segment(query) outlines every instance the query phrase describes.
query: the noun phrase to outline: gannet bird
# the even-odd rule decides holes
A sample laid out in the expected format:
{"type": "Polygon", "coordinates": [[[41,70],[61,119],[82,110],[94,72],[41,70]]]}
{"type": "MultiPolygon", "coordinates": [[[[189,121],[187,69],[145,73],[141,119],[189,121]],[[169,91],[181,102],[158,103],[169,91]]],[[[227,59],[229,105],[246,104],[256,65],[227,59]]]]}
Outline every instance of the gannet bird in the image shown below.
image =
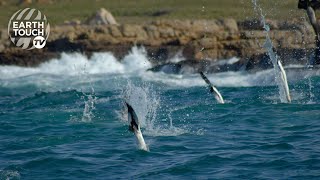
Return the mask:
{"type": "Polygon", "coordinates": [[[223,104],[225,103],[223,98],[219,91],[217,89],[209,80],[204,74],[203,72],[200,72],[200,74],[202,78],[206,83],[209,87],[210,88],[210,92],[214,95],[215,99],[220,103],[223,104]]]}

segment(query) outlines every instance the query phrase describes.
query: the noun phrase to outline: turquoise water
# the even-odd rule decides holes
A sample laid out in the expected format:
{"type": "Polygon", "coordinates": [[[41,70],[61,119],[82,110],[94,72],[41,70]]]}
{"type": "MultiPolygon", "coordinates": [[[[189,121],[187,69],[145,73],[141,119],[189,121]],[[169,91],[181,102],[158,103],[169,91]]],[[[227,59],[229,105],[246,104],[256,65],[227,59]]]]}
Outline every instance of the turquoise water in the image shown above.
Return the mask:
{"type": "Polygon", "coordinates": [[[258,72],[250,74],[242,72],[213,74],[207,77],[216,84],[227,103],[218,105],[214,98],[209,92],[199,75],[167,75],[160,73],[145,72],[143,66],[132,72],[128,73],[120,71],[123,64],[110,65],[111,59],[102,60],[114,71],[105,73],[105,69],[98,69],[102,66],[97,61],[102,59],[74,63],[77,68],[67,65],[73,59],[68,56],[36,68],[0,67],[0,179],[132,179],[283,179],[320,179],[320,81],[319,72],[306,70],[302,73],[294,71],[288,72],[288,76],[293,102],[289,104],[280,103],[279,90],[275,85],[272,70],[258,72]],[[128,131],[128,126],[122,113],[123,97],[131,102],[138,113],[142,126],[142,132],[151,152],[139,151],[133,134],[128,131]]]}

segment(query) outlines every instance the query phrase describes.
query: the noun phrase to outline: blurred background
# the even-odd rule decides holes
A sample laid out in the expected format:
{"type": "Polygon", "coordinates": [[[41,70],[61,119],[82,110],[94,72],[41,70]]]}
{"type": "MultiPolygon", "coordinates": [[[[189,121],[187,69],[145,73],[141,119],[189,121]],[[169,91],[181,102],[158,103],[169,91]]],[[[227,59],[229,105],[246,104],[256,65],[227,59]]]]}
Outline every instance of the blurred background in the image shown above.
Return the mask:
{"type": "MultiPolygon", "coordinates": [[[[13,13],[19,9],[26,7],[30,7],[37,8],[48,16],[52,25],[58,25],[70,20],[84,20],[101,7],[105,8],[113,14],[119,23],[142,23],[157,19],[202,19],[225,18],[234,18],[238,20],[251,19],[255,16],[251,0],[197,0],[199,1],[193,0],[0,0],[0,27],[7,27],[7,22],[13,13]]],[[[270,0],[260,0],[259,3],[264,9],[265,13],[268,14],[268,18],[273,19],[289,19],[304,16],[304,11],[297,9],[297,0],[275,1],[270,2],[270,0]]]]}

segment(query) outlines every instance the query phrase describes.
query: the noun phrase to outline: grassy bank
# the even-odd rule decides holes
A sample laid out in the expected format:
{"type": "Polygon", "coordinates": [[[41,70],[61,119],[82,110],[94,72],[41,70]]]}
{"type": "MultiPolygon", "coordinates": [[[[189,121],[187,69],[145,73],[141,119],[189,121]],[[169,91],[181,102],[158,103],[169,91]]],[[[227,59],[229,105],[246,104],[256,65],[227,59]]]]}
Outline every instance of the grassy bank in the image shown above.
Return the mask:
{"type": "MultiPolygon", "coordinates": [[[[241,20],[248,18],[250,19],[256,17],[251,0],[166,0],[51,0],[52,3],[34,3],[31,5],[17,5],[19,0],[3,0],[6,1],[5,5],[0,6],[0,27],[6,27],[10,16],[17,10],[26,7],[35,7],[42,11],[48,18],[52,25],[57,25],[62,23],[66,20],[74,20],[72,19],[84,20],[94,12],[101,7],[108,9],[120,23],[125,23],[129,22],[134,23],[140,23],[157,19],[205,19],[229,17],[241,20]],[[164,15],[157,16],[162,13],[164,15]]],[[[288,20],[293,18],[305,16],[304,10],[297,10],[297,0],[287,0],[283,1],[275,0],[258,0],[269,19],[281,19],[288,20]]]]}

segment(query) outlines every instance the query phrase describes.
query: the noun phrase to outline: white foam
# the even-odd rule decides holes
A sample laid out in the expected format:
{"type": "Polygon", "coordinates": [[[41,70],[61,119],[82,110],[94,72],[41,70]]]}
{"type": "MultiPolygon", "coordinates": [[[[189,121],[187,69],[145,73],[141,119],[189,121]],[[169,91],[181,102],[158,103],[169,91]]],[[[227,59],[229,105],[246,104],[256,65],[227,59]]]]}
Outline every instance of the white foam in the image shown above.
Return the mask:
{"type": "Polygon", "coordinates": [[[235,57],[228,59],[219,60],[214,64],[219,65],[231,65],[236,63],[240,61],[240,58],[235,57]]]}
{"type": "Polygon", "coordinates": [[[141,70],[145,70],[151,67],[151,63],[148,61],[145,49],[143,48],[133,47],[130,53],[126,56],[124,58],[122,62],[118,61],[112,54],[107,52],[101,53],[94,53],[88,60],[88,57],[82,54],[78,53],[62,53],[60,57],[41,64],[37,67],[30,67],[8,66],[0,66],[0,79],[8,79],[17,78],[25,76],[35,75],[40,74],[47,74],[63,76],[76,76],[84,72],[87,74],[101,74],[116,73],[114,74],[123,73],[132,73],[141,70]]]}
{"type": "Polygon", "coordinates": [[[128,55],[124,57],[123,62],[124,67],[130,72],[140,70],[146,70],[152,67],[152,65],[149,61],[147,57],[147,53],[145,49],[142,46],[141,48],[133,47],[131,51],[128,55]]]}
{"type": "MultiPolygon", "coordinates": [[[[207,74],[207,76],[212,83],[217,86],[222,87],[242,87],[259,86],[263,86],[274,85],[274,78],[272,70],[266,70],[264,71],[260,71],[255,73],[239,72],[227,72],[212,74],[207,74]]],[[[188,75],[176,75],[160,73],[152,73],[150,72],[143,77],[146,81],[153,81],[163,83],[174,87],[177,86],[185,87],[204,86],[205,83],[198,74],[188,75]]]]}
{"type": "MultiPolygon", "coordinates": [[[[117,89],[122,89],[126,82],[126,78],[133,78],[137,77],[149,82],[156,83],[160,83],[164,84],[166,88],[203,86],[205,85],[199,74],[190,74],[176,75],[147,71],[151,64],[148,60],[146,52],[144,48],[133,47],[131,51],[120,61],[114,57],[112,53],[105,52],[103,53],[95,53],[89,58],[81,53],[62,53],[60,57],[44,63],[37,67],[0,66],[0,87],[12,88],[28,86],[35,86],[36,88],[48,91],[52,90],[71,89],[82,89],[90,82],[96,90],[117,89]]],[[[215,86],[222,87],[240,87],[263,86],[274,86],[275,82],[274,75],[272,70],[263,70],[255,73],[241,72],[226,72],[206,75],[215,86]]],[[[320,71],[315,70],[301,71],[289,70],[291,68],[301,68],[301,66],[290,65],[288,70],[287,76],[289,82],[297,79],[301,79],[320,74],[320,71]]],[[[228,60],[221,60],[220,64],[232,64],[238,62],[239,58],[232,58],[228,60]]],[[[182,57],[177,55],[178,59],[182,57]]]]}
{"type": "Polygon", "coordinates": [[[179,52],[175,54],[175,56],[169,59],[169,62],[176,63],[180,62],[184,60],[185,60],[185,58],[182,53],[182,51],[179,51],[179,52]]]}

